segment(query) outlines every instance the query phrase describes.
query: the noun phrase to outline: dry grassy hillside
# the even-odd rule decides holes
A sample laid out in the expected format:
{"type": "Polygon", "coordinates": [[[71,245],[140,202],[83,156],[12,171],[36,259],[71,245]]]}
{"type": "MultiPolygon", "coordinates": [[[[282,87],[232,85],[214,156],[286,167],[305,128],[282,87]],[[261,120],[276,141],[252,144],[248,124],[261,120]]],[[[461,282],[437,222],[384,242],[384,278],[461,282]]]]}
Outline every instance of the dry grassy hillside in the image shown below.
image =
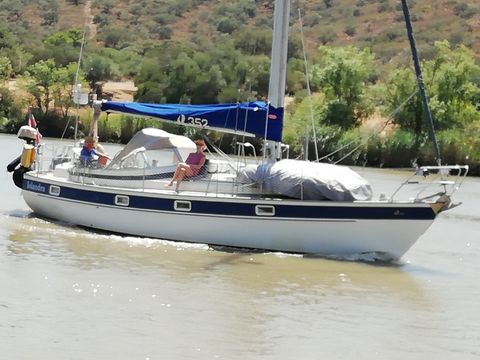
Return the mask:
{"type": "MultiPolygon", "coordinates": [[[[213,41],[219,35],[229,35],[252,28],[270,27],[273,8],[273,0],[258,1],[250,0],[184,0],[180,1],[168,0],[86,0],[80,1],[62,0],[24,1],[16,0],[22,7],[20,18],[27,23],[32,33],[38,35],[73,27],[82,28],[86,19],[90,24],[90,34],[101,47],[105,43],[105,34],[114,29],[125,38],[123,44],[144,46],[147,42],[162,42],[170,39],[194,42],[200,37],[213,41]],[[49,3],[55,4],[55,20],[47,25],[45,19],[52,7],[49,3]],[[225,30],[219,25],[220,20],[224,20],[230,26],[225,30]],[[242,17],[248,11],[248,16],[242,17]]],[[[298,34],[298,6],[302,11],[307,46],[312,50],[322,44],[368,46],[372,48],[379,58],[387,62],[396,57],[407,46],[400,0],[306,0],[301,2],[292,2],[292,34],[298,34]]],[[[409,0],[410,7],[419,48],[428,56],[428,48],[437,40],[448,40],[454,44],[462,43],[474,50],[480,59],[480,3],[476,1],[448,0],[409,0]]]]}

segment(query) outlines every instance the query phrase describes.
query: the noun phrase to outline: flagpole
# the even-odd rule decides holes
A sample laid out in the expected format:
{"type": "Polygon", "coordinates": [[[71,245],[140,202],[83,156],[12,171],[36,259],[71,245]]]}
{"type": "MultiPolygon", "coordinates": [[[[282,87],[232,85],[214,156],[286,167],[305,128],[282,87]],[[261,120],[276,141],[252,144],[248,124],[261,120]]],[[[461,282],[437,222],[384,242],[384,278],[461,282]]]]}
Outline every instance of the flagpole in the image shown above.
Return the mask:
{"type": "Polygon", "coordinates": [[[31,105],[30,107],[29,105],[28,112],[28,116],[27,125],[35,129],[36,131],[35,145],[39,145],[41,140],[42,136],[39,131],[37,122],[33,114],[31,105]]]}

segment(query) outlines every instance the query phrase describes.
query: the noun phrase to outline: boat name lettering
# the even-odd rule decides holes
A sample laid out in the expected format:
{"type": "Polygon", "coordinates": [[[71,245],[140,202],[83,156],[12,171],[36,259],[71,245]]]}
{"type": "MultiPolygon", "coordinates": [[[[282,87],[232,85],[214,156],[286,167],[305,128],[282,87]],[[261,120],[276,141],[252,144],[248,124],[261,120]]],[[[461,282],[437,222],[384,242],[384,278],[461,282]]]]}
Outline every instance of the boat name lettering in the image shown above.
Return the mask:
{"type": "Polygon", "coordinates": [[[33,191],[45,193],[46,191],[46,187],[40,184],[37,184],[33,182],[29,181],[27,181],[26,188],[29,190],[33,190],[33,191]]]}
{"type": "Polygon", "coordinates": [[[195,117],[189,116],[188,117],[182,114],[183,115],[179,115],[177,119],[177,122],[184,124],[189,124],[194,125],[201,126],[203,127],[208,126],[208,120],[204,118],[195,117]]]}

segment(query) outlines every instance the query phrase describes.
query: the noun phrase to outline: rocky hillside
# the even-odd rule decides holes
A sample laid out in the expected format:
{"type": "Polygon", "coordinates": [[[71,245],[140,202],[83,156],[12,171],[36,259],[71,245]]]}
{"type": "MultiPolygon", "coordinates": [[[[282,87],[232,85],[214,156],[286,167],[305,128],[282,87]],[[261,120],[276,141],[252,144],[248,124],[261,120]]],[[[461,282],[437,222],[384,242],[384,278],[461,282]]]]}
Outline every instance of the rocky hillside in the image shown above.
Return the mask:
{"type": "MultiPolygon", "coordinates": [[[[270,29],[273,0],[214,0],[39,0],[1,0],[0,17],[4,25],[29,46],[37,47],[48,34],[73,27],[81,29],[86,21],[91,40],[101,47],[124,48],[132,47],[143,48],[172,39],[198,45],[214,41],[219,36],[228,36],[240,32],[248,33],[254,29],[270,29]]],[[[404,57],[403,52],[406,46],[406,37],[400,0],[306,0],[301,2],[292,2],[292,37],[299,36],[298,5],[302,14],[307,46],[311,51],[321,44],[366,46],[371,47],[383,64],[404,57]]],[[[446,0],[409,0],[420,52],[427,58],[433,42],[437,40],[448,40],[453,44],[464,44],[473,49],[480,58],[480,5],[478,1],[446,0]]]]}

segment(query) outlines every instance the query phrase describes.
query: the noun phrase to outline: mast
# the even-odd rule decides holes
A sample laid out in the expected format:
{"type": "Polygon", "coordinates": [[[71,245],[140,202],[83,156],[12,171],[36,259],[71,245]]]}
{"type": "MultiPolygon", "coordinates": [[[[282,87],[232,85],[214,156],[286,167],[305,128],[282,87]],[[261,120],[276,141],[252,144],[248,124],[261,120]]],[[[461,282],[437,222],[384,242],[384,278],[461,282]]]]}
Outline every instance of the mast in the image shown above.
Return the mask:
{"type": "MultiPolygon", "coordinates": [[[[290,10],[290,0],[275,0],[274,21],[272,45],[271,62],[269,84],[268,100],[273,107],[280,108],[284,108],[284,102],[286,82],[287,60],[288,39],[290,10]]],[[[281,157],[281,142],[270,142],[265,147],[266,153],[268,153],[268,158],[272,160],[279,160],[281,157]]]]}
{"type": "Polygon", "coordinates": [[[428,102],[428,98],[425,90],[423,77],[421,69],[417,51],[415,41],[413,34],[413,28],[411,23],[409,10],[407,0],[402,0],[402,7],[404,15],[407,31],[408,36],[411,49],[412,55],[419,91],[421,97],[423,109],[427,117],[427,123],[430,137],[433,142],[436,160],[438,165],[441,165],[441,158],[439,146],[435,135],[435,131],[432,117],[428,102]]]}

